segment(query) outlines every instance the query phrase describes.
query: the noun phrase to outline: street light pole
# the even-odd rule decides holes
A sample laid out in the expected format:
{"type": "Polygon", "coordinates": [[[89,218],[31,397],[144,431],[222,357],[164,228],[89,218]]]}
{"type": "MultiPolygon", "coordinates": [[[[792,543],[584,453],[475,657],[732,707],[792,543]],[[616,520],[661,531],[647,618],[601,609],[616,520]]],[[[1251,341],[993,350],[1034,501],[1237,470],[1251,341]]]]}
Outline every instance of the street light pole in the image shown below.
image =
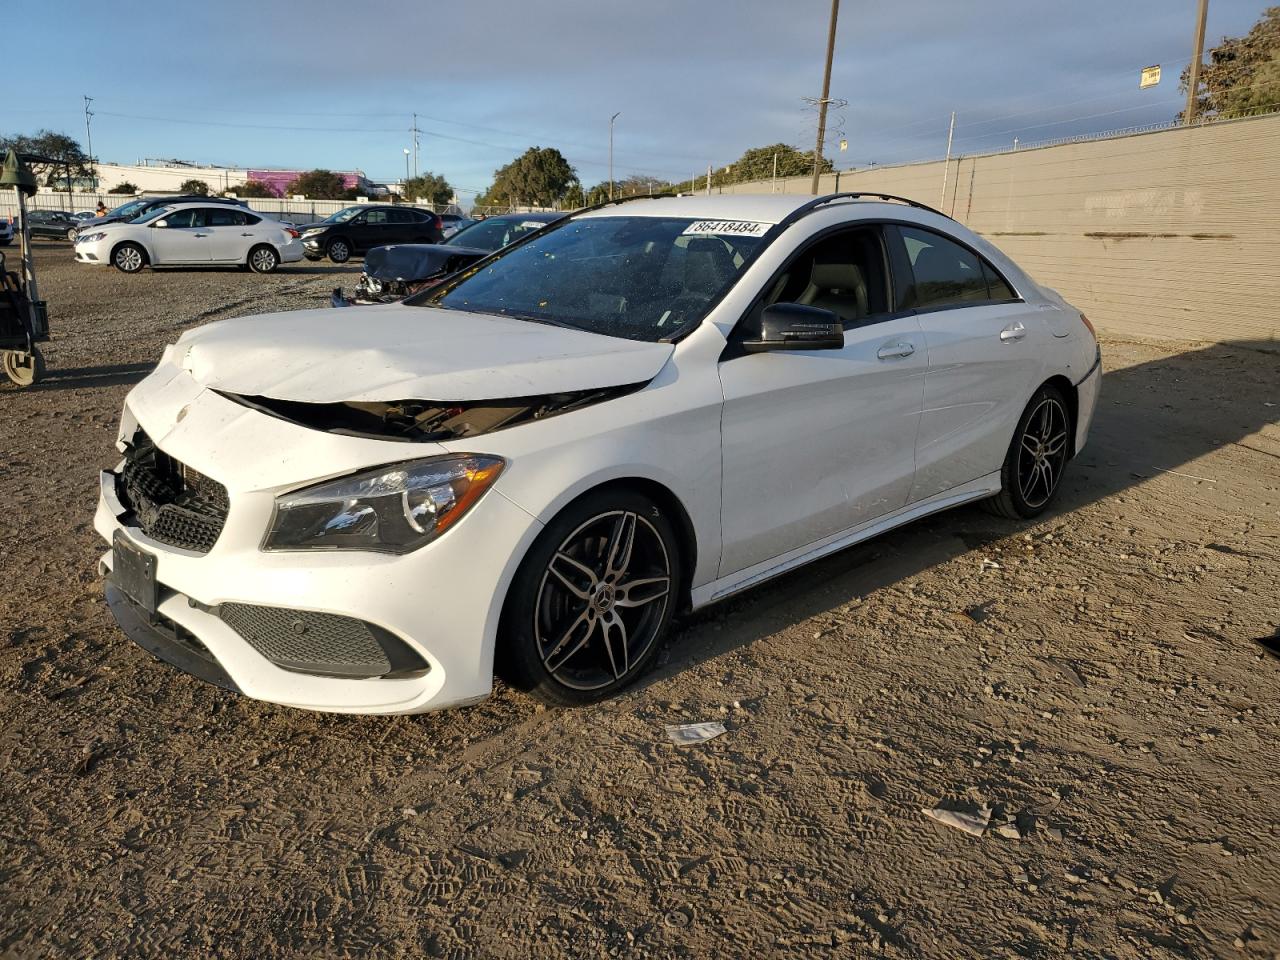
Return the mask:
{"type": "Polygon", "coordinates": [[[1198,94],[1199,80],[1206,27],[1208,0],[1200,0],[1199,5],[1197,25],[1194,41],[1194,54],[1190,64],[1190,71],[1188,81],[1188,98],[1187,105],[1184,115],[1184,124],[1188,125],[1194,122],[1198,103],[1198,94]]]}
{"type": "Polygon", "coordinates": [[[839,0],[832,0],[822,93],[820,102],[816,144],[814,154],[814,165],[811,189],[811,194],[817,196],[819,189],[819,182],[830,86],[830,79],[833,57],[839,4],[839,0]]]}
{"type": "Polygon", "coordinates": [[[614,123],[620,114],[620,111],[612,115],[609,122],[609,199],[611,202],[614,198],[613,150],[613,137],[614,123]]]}
{"type": "Polygon", "coordinates": [[[401,191],[402,199],[407,199],[406,195],[407,189],[407,183],[410,177],[409,168],[409,160],[410,152],[409,148],[403,148],[406,169],[405,182],[405,188],[401,191]]]}

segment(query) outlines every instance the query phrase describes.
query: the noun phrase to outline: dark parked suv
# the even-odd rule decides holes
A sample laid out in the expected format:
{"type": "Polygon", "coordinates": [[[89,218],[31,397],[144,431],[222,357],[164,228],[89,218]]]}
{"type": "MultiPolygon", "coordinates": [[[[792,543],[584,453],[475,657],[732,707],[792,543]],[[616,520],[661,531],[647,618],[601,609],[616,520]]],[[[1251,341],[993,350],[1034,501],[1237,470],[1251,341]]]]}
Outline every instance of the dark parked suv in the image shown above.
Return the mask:
{"type": "Polygon", "coordinates": [[[430,211],[406,206],[354,206],[338,211],[323,221],[300,227],[306,259],[314,261],[327,257],[336,264],[346,262],[352,255],[362,255],[370,249],[390,244],[407,243],[439,243],[443,238],[443,226],[440,216],[430,211]]]}

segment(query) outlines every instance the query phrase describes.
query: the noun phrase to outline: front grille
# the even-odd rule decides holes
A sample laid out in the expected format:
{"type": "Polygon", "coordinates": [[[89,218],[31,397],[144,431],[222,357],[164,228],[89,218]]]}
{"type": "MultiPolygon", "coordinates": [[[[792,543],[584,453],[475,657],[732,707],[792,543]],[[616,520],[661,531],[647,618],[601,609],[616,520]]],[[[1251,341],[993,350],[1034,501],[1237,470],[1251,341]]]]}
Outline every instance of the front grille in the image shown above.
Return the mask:
{"type": "Polygon", "coordinates": [[[392,672],[394,666],[370,625],[358,619],[337,615],[238,603],[224,603],[218,609],[220,618],[266,658],[284,669],[317,674],[352,677],[379,677],[392,672]]]}
{"type": "Polygon", "coordinates": [[[116,481],[116,493],[122,504],[130,511],[142,532],[158,541],[195,552],[207,553],[218,539],[225,523],[229,504],[227,491],[222,485],[202,475],[159,450],[140,428],[128,444],[125,461],[116,481]]]}

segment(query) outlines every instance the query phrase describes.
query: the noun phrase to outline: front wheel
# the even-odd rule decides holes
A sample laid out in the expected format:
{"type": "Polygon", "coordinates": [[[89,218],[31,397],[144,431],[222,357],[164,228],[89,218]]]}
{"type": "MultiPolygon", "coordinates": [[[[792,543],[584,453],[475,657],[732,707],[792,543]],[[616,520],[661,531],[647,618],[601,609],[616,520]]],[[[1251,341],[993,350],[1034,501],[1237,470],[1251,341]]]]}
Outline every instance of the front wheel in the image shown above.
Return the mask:
{"type": "Polygon", "coordinates": [[[668,629],[675,608],[681,577],[681,555],[671,519],[650,499],[629,490],[606,490],[579,500],[548,525],[535,542],[516,575],[504,611],[498,656],[498,672],[511,684],[550,704],[572,706],[594,702],[612,695],[634,681],[651,664],[668,629]]]}
{"type": "Polygon", "coordinates": [[[117,269],[128,274],[138,273],[146,263],[146,255],[142,248],[134,243],[123,243],[115,249],[112,255],[112,263],[117,269]]]}
{"type": "Polygon", "coordinates": [[[280,258],[274,249],[266,245],[256,247],[250,251],[248,258],[248,265],[255,273],[266,274],[274,272],[280,263],[280,258]]]}
{"type": "Polygon", "coordinates": [[[350,258],[351,254],[351,250],[347,241],[341,238],[330,241],[327,247],[327,254],[330,260],[335,263],[346,263],[350,258]]]}
{"type": "Polygon", "coordinates": [[[1037,391],[1022,414],[1002,467],[1002,492],[985,503],[991,512],[1012,519],[1031,519],[1047,510],[1058,491],[1062,474],[1069,456],[1072,421],[1065,398],[1058,388],[1046,385],[1037,391]]]}

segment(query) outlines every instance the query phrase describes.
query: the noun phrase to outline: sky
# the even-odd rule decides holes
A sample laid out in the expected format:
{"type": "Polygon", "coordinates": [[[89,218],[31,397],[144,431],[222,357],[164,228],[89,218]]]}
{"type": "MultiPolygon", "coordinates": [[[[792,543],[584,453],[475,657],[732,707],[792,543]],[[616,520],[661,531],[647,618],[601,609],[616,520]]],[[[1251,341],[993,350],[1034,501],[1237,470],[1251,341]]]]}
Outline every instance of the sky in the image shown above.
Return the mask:
{"type": "MultiPolygon", "coordinates": [[[[532,146],[557,146],[589,186],[608,178],[609,118],[614,112],[614,173],[677,181],[730,163],[747,148],[784,141],[811,151],[817,114],[803,99],[820,97],[830,0],[368,0],[113,0],[0,0],[7,74],[0,102],[0,134],[52,129],[85,138],[84,94],[93,96],[92,151],[105,163],[167,158],[250,167],[361,169],[375,181],[402,178],[412,112],[418,112],[420,170],[443,174],[465,199],[490,184],[494,170],[532,146]]],[[[842,0],[830,96],[849,102],[830,116],[827,155],[841,168],[936,158],[945,152],[950,111],[956,111],[954,153],[977,153],[1079,134],[1171,120],[1183,105],[1177,78],[1190,60],[1197,0],[842,0]],[[1140,91],[1139,70],[1154,63],[1164,67],[1160,85],[1140,91]]],[[[1270,0],[1210,0],[1206,49],[1224,36],[1245,34],[1270,0]]]]}

